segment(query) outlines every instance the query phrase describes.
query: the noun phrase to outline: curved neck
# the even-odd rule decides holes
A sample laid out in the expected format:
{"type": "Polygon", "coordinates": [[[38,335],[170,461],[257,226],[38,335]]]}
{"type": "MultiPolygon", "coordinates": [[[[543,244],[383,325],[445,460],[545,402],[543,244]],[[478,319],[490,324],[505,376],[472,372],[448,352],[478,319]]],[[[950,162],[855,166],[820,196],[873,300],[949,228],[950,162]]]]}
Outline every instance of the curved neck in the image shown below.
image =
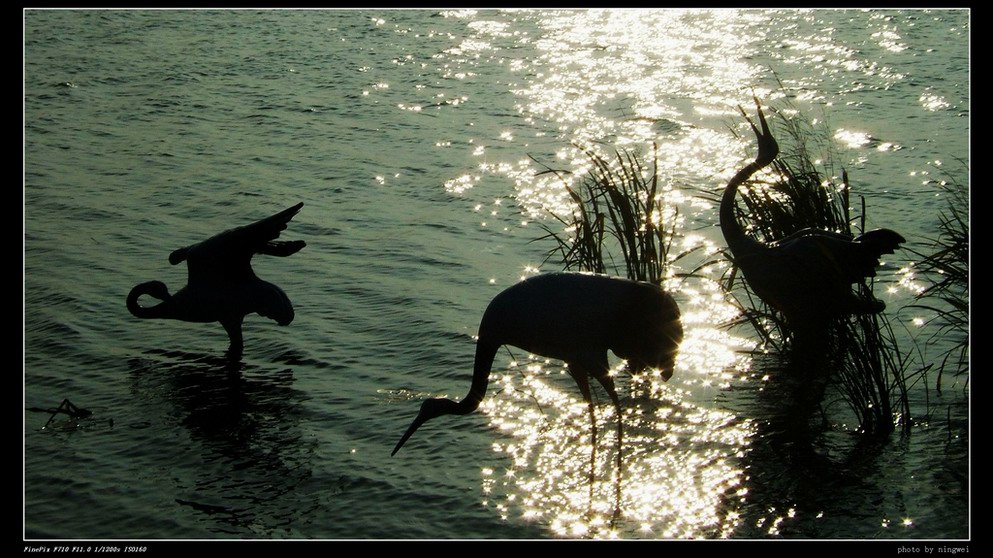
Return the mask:
{"type": "Polygon", "coordinates": [[[740,256],[742,252],[759,245],[757,241],[745,233],[736,216],[735,205],[735,198],[738,188],[748,180],[754,174],[765,165],[757,161],[753,161],[739,171],[728,183],[722,196],[720,210],[720,224],[725,240],[733,254],[740,256]]]}
{"type": "Polygon", "coordinates": [[[136,317],[145,319],[168,318],[172,317],[172,304],[169,304],[172,297],[161,283],[153,282],[139,284],[134,287],[129,294],[126,301],[128,310],[136,317]],[[154,306],[148,307],[141,306],[137,299],[144,295],[148,295],[163,301],[159,304],[154,306]]]}
{"type": "Polygon", "coordinates": [[[469,393],[459,402],[443,398],[428,399],[423,402],[419,413],[397,444],[390,455],[395,455],[419,427],[427,421],[440,416],[452,414],[459,415],[469,414],[477,409],[485,394],[487,388],[490,371],[496,353],[500,345],[495,345],[481,337],[477,344],[473,378],[469,393]]]}
{"type": "Polygon", "coordinates": [[[468,414],[476,410],[484,397],[487,390],[489,377],[495,356],[501,345],[492,342],[481,337],[477,342],[474,363],[473,376],[469,392],[455,407],[451,412],[460,415],[468,414]]]}

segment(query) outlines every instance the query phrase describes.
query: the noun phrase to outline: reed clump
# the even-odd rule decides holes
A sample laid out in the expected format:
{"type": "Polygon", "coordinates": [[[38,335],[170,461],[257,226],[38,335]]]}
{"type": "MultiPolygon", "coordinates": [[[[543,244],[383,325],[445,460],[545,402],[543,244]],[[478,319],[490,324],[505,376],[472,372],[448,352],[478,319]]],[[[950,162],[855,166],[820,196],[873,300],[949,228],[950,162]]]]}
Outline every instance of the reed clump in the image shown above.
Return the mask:
{"type": "Polygon", "coordinates": [[[950,174],[946,180],[940,181],[939,186],[942,192],[946,194],[946,207],[939,213],[938,236],[926,240],[927,244],[925,251],[912,250],[920,259],[914,268],[929,284],[915,296],[917,302],[907,307],[928,311],[933,316],[924,324],[935,328],[924,344],[931,345],[940,340],[951,345],[940,354],[940,363],[937,367],[936,387],[940,392],[944,373],[948,368],[955,377],[969,372],[969,213],[968,187],[950,174]]]}
{"type": "MultiPolygon", "coordinates": [[[[649,164],[633,152],[617,150],[609,157],[584,149],[591,168],[575,188],[565,178],[568,172],[547,168],[539,174],[553,173],[559,176],[573,204],[571,214],[548,213],[562,228],[541,224],[546,234],[535,241],[554,240],[544,262],[557,258],[565,270],[624,275],[631,279],[660,284],[672,275],[671,265],[700,247],[673,256],[672,245],[678,234],[676,206],[666,204],[654,145],[649,164]]],[[[796,110],[788,106],[777,111],[781,153],[766,172],[753,178],[738,190],[737,220],[761,241],[771,242],[806,228],[823,229],[854,237],[867,230],[867,211],[864,197],[854,198],[847,171],[836,177],[829,138],[801,118],[783,116],[796,110]],[[815,160],[814,152],[825,154],[815,160]]],[[[835,318],[828,326],[823,345],[823,371],[836,371],[827,379],[855,415],[861,432],[883,434],[893,432],[898,424],[907,429],[913,424],[907,385],[931,367],[923,367],[911,374],[913,351],[903,352],[886,312],[835,318]]],[[[944,304],[940,307],[922,302],[917,305],[933,310],[941,330],[935,336],[956,331],[964,340],[944,357],[962,366],[968,360],[968,224],[964,194],[958,194],[959,205],[943,214],[940,234],[933,244],[934,250],[919,263],[918,270],[936,280],[918,296],[920,302],[934,297],[944,304]]],[[[732,261],[721,282],[729,300],[739,308],[739,317],[728,326],[750,324],[762,340],[760,350],[789,356],[796,337],[784,317],[752,292],[732,261]]],[[[868,280],[854,286],[862,297],[873,298],[874,281],[868,280]]],[[[719,204],[719,196],[704,196],[719,204]]]]}
{"type": "MultiPolygon", "coordinates": [[[[687,253],[671,256],[672,243],[675,236],[678,213],[675,206],[665,204],[661,189],[657,153],[653,144],[652,159],[648,167],[637,154],[627,151],[616,151],[611,159],[589,150],[583,150],[592,167],[576,189],[563,179],[563,184],[573,203],[572,213],[564,216],[549,212],[562,227],[559,232],[544,224],[540,225],[547,234],[536,240],[553,239],[556,245],[546,254],[545,262],[556,257],[566,270],[622,275],[634,280],[649,282],[660,285],[668,277],[670,265],[687,253]]],[[[539,174],[554,173],[563,178],[564,171],[548,169],[539,174]]]]}

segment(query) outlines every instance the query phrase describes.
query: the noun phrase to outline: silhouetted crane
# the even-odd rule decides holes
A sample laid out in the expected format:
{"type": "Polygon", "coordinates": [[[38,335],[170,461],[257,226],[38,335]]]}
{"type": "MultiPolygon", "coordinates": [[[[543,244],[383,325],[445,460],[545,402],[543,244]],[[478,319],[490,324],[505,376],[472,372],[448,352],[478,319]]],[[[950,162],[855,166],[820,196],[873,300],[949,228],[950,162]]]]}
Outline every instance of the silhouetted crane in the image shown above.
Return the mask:
{"type": "MultiPolygon", "coordinates": [[[[591,425],[592,451],[595,458],[596,436],[595,416],[588,379],[594,378],[604,387],[617,412],[618,450],[617,454],[618,482],[621,474],[622,419],[619,399],[609,371],[607,350],[626,360],[630,371],[636,374],[647,368],[659,368],[665,381],[670,378],[683,333],[678,306],[673,298],[656,285],[607,276],[572,273],[551,273],[531,277],[512,286],[497,295],[489,304],[480,322],[472,381],[469,393],[459,402],[444,398],[433,398],[423,402],[419,413],[392,451],[393,456],[421,425],[436,417],[449,414],[464,415],[475,411],[484,397],[495,354],[502,345],[511,345],[535,354],[564,361],[588,406],[591,425]]],[[[591,458],[591,481],[594,462],[591,458]]]]}
{"type": "Polygon", "coordinates": [[[256,313],[274,320],[281,326],[292,322],[294,315],[292,304],[281,288],[257,277],[251,267],[251,260],[255,253],[283,257],[294,254],[306,245],[304,241],[276,241],[279,235],[304,204],[299,204],[253,224],[225,231],[197,244],[176,250],[169,255],[169,262],[174,265],[186,261],[188,266],[188,284],[171,296],[165,284],[159,281],[150,281],[134,286],[127,298],[127,308],[135,317],[153,319],[172,319],[193,322],[220,322],[230,338],[229,355],[239,357],[243,350],[242,321],[247,314],[256,313]],[[138,301],[142,295],[148,295],[163,302],[151,307],[141,306],[138,301]]]}
{"type": "Polygon", "coordinates": [[[739,267],[753,292],[773,308],[781,312],[794,331],[815,332],[832,318],[843,315],[877,313],[886,307],[882,301],[857,295],[852,288],[853,284],[875,276],[881,255],[893,253],[905,239],[890,229],[873,230],[854,238],[840,233],[807,227],[775,242],[761,242],[746,233],[735,217],[735,197],[738,188],[755,173],[772,162],[779,153],[778,145],[771,133],[759,103],[755,98],[761,130],[745,115],[758,140],[758,154],[755,160],[739,171],[726,185],[720,205],[720,225],[735,264],[739,267]]]}

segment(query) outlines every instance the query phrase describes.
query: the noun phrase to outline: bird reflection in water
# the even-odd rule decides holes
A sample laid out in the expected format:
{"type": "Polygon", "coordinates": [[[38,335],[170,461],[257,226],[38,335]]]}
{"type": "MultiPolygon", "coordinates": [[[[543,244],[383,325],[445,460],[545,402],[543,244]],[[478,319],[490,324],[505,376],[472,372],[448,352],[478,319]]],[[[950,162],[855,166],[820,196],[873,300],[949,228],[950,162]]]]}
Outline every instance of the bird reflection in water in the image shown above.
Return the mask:
{"type": "Polygon", "coordinates": [[[168,469],[167,477],[174,482],[174,496],[178,514],[197,516],[204,529],[221,537],[293,537],[293,518],[316,509],[319,498],[305,487],[312,476],[316,441],[307,437],[300,426],[301,406],[308,395],[295,387],[294,370],[278,364],[254,365],[214,355],[155,350],[129,361],[133,395],[145,404],[143,422],[128,425],[133,428],[149,429],[142,438],[152,440],[173,439],[170,459],[163,462],[160,451],[140,452],[141,459],[148,459],[150,470],[168,469]],[[187,433],[177,438],[177,426],[187,433]]]}

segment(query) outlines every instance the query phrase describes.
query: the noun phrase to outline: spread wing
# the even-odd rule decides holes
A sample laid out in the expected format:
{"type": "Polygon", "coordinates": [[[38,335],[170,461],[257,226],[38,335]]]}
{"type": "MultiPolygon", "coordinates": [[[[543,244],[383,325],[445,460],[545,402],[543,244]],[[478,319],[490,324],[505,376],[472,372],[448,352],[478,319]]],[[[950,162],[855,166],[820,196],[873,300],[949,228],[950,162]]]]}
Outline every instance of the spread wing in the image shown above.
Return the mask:
{"type": "Polygon", "coordinates": [[[228,230],[199,243],[176,250],[170,254],[169,261],[175,265],[187,260],[188,268],[188,283],[240,281],[255,277],[251,267],[251,259],[256,253],[284,257],[294,254],[306,245],[304,241],[276,241],[282,231],[286,229],[289,222],[302,208],[303,202],[292,207],[252,224],[228,230]]]}

